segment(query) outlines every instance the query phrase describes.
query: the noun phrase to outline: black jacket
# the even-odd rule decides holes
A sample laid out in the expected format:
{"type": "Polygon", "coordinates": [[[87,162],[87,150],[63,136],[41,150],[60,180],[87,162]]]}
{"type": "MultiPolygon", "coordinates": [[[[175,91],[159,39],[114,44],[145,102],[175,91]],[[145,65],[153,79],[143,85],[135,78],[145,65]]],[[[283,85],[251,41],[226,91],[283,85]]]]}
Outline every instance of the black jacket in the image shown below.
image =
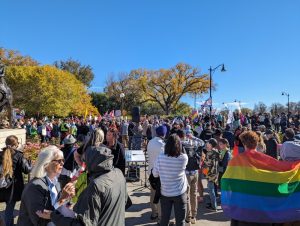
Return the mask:
{"type": "Polygon", "coordinates": [[[234,145],[234,142],[235,138],[233,133],[229,131],[225,130],[223,133],[223,138],[227,139],[229,143],[231,149],[233,149],[234,145]]]}
{"type": "Polygon", "coordinates": [[[70,145],[63,147],[61,150],[63,153],[65,161],[64,166],[64,168],[70,171],[73,171],[77,166],[77,164],[74,159],[74,146],[73,145],[70,145]],[[73,153],[71,153],[72,151],[73,153]]]}
{"type": "Polygon", "coordinates": [[[155,194],[153,202],[154,204],[158,204],[159,202],[159,200],[161,196],[161,186],[160,177],[154,177],[152,173],[152,169],[151,172],[151,173],[149,177],[149,181],[151,186],[155,191],[155,194]]]}
{"type": "Polygon", "coordinates": [[[184,149],[184,151],[187,155],[188,157],[188,162],[186,168],[187,171],[191,171],[198,170],[200,167],[200,162],[202,154],[202,147],[198,146],[200,147],[193,146],[187,143],[183,142],[182,145],[184,149]]]}
{"type": "Polygon", "coordinates": [[[204,129],[201,134],[200,136],[200,140],[201,139],[204,141],[206,141],[212,138],[213,138],[213,136],[214,132],[210,129],[204,129]]]}
{"type": "Polygon", "coordinates": [[[108,225],[119,226],[125,226],[125,206],[128,195],[127,197],[126,181],[120,170],[113,167],[112,162],[113,156],[109,153],[111,152],[105,145],[98,147],[92,147],[87,149],[86,154],[86,159],[87,169],[90,174],[90,182],[87,187],[80,195],[73,209],[77,216],[74,218],[65,217],[56,211],[51,213],[51,219],[55,224],[57,226],[97,226],[95,225],[104,226],[108,225]]]}
{"type": "Polygon", "coordinates": [[[277,159],[277,142],[275,138],[273,138],[266,141],[266,154],[276,159],[277,159]]]}
{"type": "MultiPolygon", "coordinates": [[[[17,226],[46,226],[51,220],[46,220],[38,217],[36,211],[45,209],[54,211],[54,209],[51,203],[50,193],[47,181],[45,177],[41,178],[35,178],[30,181],[26,186],[22,195],[20,210],[17,226]]],[[[59,183],[56,184],[56,186],[59,196],[61,191],[59,183]]]]}
{"type": "Polygon", "coordinates": [[[11,196],[11,192],[13,192],[12,197],[12,200],[16,201],[20,201],[21,199],[21,195],[23,191],[24,187],[24,183],[23,174],[27,174],[30,172],[31,168],[30,164],[28,162],[24,157],[22,152],[15,150],[15,152],[13,156],[13,172],[14,184],[7,189],[3,188],[4,189],[0,189],[0,200],[3,201],[8,201],[11,196]],[[12,190],[13,187],[13,191],[12,190]]]}
{"type": "Polygon", "coordinates": [[[124,176],[125,174],[125,164],[126,166],[125,159],[125,150],[122,144],[118,141],[117,141],[114,147],[110,148],[114,156],[113,161],[113,165],[115,168],[119,168],[122,172],[124,176]]]}

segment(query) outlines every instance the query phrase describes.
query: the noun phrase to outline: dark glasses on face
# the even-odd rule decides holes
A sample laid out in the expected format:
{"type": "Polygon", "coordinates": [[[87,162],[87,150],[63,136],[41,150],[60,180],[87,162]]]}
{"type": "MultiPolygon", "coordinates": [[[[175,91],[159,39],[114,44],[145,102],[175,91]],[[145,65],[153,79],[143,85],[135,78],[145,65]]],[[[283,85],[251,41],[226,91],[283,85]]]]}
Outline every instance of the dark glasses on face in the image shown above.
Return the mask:
{"type": "Polygon", "coordinates": [[[50,162],[55,162],[59,164],[64,164],[65,160],[63,159],[56,159],[58,160],[53,160],[50,162]]]}

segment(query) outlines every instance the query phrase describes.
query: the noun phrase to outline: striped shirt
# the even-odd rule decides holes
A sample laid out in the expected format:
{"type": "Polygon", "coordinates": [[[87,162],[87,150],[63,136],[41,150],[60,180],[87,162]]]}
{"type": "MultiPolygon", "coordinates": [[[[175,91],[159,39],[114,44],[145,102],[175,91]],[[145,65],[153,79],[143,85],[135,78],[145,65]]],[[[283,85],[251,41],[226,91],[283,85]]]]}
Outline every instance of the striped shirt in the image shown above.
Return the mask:
{"type": "Polygon", "coordinates": [[[153,173],[154,177],[160,176],[161,186],[161,195],[168,197],[173,197],[181,195],[186,192],[187,188],[187,180],[185,172],[186,166],[188,162],[188,158],[186,154],[182,154],[177,157],[172,157],[168,156],[163,153],[161,153],[158,157],[153,169],[153,173]]]}

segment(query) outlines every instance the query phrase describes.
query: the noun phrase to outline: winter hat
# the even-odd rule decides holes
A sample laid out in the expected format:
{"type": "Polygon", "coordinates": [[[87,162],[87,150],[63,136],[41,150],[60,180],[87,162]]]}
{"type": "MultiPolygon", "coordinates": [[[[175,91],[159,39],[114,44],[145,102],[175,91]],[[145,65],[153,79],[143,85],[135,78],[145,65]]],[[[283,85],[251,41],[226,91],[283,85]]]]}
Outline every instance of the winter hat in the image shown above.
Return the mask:
{"type": "Polygon", "coordinates": [[[167,130],[166,126],[162,125],[163,126],[160,126],[156,128],[156,132],[157,136],[164,137],[166,135],[167,131],[167,130]]]}
{"type": "Polygon", "coordinates": [[[63,143],[66,144],[73,144],[77,141],[72,135],[68,135],[68,136],[64,138],[63,143]]]}

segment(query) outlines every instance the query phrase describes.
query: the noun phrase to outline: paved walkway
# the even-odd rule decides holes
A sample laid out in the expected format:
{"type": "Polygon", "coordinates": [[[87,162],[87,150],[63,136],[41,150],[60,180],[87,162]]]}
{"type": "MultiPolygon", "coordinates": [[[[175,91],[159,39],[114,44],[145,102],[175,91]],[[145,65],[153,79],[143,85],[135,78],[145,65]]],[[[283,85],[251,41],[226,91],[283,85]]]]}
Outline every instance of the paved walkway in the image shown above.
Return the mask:
{"type": "MultiPolygon", "coordinates": [[[[144,188],[144,186],[141,186],[141,182],[137,182],[135,183],[127,183],[129,193],[134,204],[130,207],[126,213],[126,226],[136,225],[140,226],[144,226],[157,225],[156,222],[150,220],[151,210],[149,204],[150,197],[149,196],[150,193],[148,188],[144,188]],[[137,191],[132,191],[138,188],[142,188],[137,191]]],[[[196,226],[201,225],[226,226],[230,225],[230,221],[223,213],[220,207],[218,212],[212,212],[205,210],[205,203],[200,203],[198,209],[197,221],[196,224],[187,224],[185,225],[194,225],[196,226]]],[[[203,180],[204,187],[206,187],[206,182],[207,181],[203,180]]]]}
{"type": "MultiPolygon", "coordinates": [[[[141,171],[141,176],[143,180],[142,182],[138,182],[132,183],[128,182],[127,184],[129,193],[133,202],[133,204],[126,213],[126,226],[147,226],[156,225],[156,222],[150,220],[151,210],[149,204],[149,189],[144,187],[144,171],[141,171]],[[132,191],[136,189],[136,191],[132,191]]],[[[195,226],[200,225],[205,225],[221,226],[230,225],[229,219],[225,216],[219,206],[219,212],[211,212],[206,210],[204,202],[199,204],[198,210],[197,221],[195,226]]],[[[4,203],[0,203],[0,214],[2,214],[5,207],[4,203]]],[[[19,203],[18,201],[16,208],[15,215],[18,215],[19,203]]],[[[204,187],[206,187],[206,180],[203,180],[204,187]]],[[[15,223],[16,223],[17,218],[16,216],[15,223]]],[[[174,223],[174,217],[173,220],[174,223]]]]}

